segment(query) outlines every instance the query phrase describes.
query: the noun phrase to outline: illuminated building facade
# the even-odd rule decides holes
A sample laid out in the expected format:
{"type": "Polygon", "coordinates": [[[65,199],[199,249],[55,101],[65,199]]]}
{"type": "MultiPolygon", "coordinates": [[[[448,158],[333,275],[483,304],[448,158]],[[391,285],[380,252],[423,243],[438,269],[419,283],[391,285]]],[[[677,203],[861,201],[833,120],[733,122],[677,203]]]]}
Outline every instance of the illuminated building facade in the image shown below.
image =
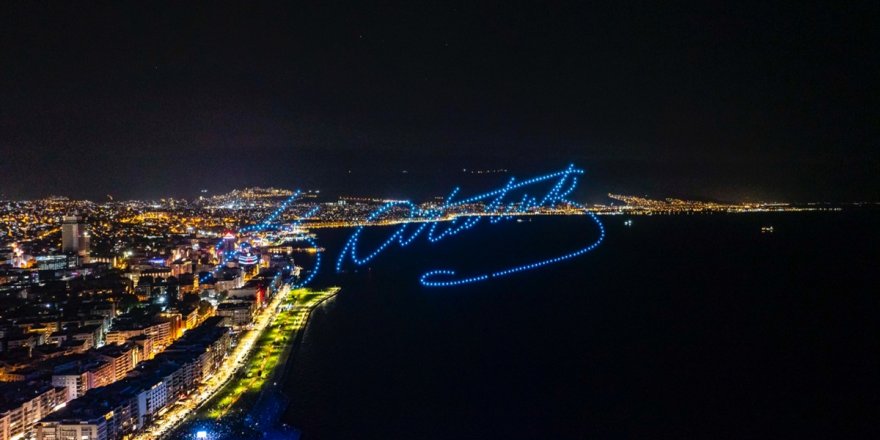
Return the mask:
{"type": "Polygon", "coordinates": [[[67,253],[73,253],[79,255],[87,263],[90,251],[90,235],[87,227],[78,216],[64,216],[62,219],[62,252],[67,253]]]}
{"type": "Polygon", "coordinates": [[[38,421],[66,401],[64,389],[46,385],[34,389],[24,384],[3,384],[0,388],[0,440],[6,440],[24,438],[32,429],[38,421]]]}
{"type": "Polygon", "coordinates": [[[104,387],[92,389],[48,416],[44,413],[36,428],[36,438],[40,440],[105,440],[125,438],[152,421],[185,395],[192,392],[201,383],[219,369],[231,346],[230,329],[221,325],[223,318],[215,317],[206,320],[201,326],[188,332],[155,359],[139,363],[135,373],[104,387]]]}

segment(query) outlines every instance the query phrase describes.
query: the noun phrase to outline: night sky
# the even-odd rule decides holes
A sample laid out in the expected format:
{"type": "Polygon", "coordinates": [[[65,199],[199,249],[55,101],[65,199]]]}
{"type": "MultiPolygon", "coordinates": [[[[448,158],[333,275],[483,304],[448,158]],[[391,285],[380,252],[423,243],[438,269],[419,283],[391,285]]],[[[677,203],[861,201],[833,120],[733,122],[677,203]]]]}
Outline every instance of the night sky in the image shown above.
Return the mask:
{"type": "Polygon", "coordinates": [[[725,2],[713,5],[622,4],[585,7],[585,1],[562,5],[438,1],[245,5],[233,10],[184,3],[165,9],[154,6],[97,9],[75,2],[0,6],[0,197],[29,198],[56,194],[104,200],[107,193],[119,198],[194,197],[202,187],[217,192],[249,185],[318,188],[342,193],[415,196],[445,191],[467,177],[461,169],[508,168],[517,176],[560,168],[572,162],[587,169],[585,200],[610,192],[732,200],[880,200],[880,80],[880,7],[877,2],[725,2]]]}

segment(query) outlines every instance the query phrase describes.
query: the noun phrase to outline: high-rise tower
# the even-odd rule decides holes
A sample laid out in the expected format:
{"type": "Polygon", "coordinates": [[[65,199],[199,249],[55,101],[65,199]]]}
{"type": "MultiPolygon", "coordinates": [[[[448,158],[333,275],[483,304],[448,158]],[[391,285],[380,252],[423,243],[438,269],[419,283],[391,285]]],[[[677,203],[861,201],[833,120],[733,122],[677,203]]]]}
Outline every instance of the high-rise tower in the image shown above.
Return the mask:
{"type": "Polygon", "coordinates": [[[84,224],[79,217],[75,216],[64,216],[62,219],[62,252],[67,253],[75,253],[79,255],[83,262],[88,262],[90,247],[90,237],[87,225],[84,224]]]}

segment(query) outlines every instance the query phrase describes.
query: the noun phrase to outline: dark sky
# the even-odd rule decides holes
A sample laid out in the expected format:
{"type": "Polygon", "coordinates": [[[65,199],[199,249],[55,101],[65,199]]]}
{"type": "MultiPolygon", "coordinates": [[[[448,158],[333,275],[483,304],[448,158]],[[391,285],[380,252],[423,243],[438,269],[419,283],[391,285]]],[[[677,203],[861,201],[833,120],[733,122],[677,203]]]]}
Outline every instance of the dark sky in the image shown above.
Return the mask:
{"type": "Polygon", "coordinates": [[[270,185],[337,190],[349,193],[414,194],[454,187],[463,177],[461,168],[507,168],[519,175],[558,168],[573,162],[587,169],[587,195],[615,192],[722,199],[880,200],[879,2],[730,2],[689,5],[672,1],[584,7],[585,1],[559,5],[439,1],[248,5],[226,10],[181,1],[164,10],[156,6],[93,9],[77,3],[0,5],[0,194],[18,199],[55,194],[101,199],[109,193],[119,197],[194,196],[201,187],[217,192],[244,185],[270,185]]]}

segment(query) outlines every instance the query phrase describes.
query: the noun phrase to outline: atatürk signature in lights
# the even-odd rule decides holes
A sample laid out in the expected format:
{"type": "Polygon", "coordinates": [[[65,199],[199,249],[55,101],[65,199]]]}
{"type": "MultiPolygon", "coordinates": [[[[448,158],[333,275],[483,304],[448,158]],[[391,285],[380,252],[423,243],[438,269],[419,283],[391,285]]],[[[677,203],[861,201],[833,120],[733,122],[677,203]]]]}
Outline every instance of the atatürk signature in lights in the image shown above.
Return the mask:
{"type": "MultiPolygon", "coordinates": [[[[571,165],[565,170],[517,182],[514,177],[502,188],[482,194],[455,201],[458,189],[454,190],[440,207],[423,209],[408,201],[395,201],[384,204],[366,218],[368,224],[394,207],[404,206],[409,208],[409,217],[414,222],[404,223],[375,249],[365,256],[359,256],[358,245],[364,226],[358,227],[347,241],[336,263],[336,270],[341,271],[347,257],[356,265],[362,265],[377,257],[390,246],[394,244],[404,247],[423,235],[432,243],[455,236],[475,226],[485,219],[493,224],[517,214],[544,207],[553,207],[563,203],[577,207],[581,206],[567,199],[577,186],[578,177],[585,172],[571,165]],[[451,209],[481,202],[485,207],[483,212],[457,215],[453,220],[442,222],[437,220],[445,217],[451,209]],[[529,187],[548,182],[554,185],[539,199],[526,193],[529,187]],[[517,202],[509,200],[513,194],[522,194],[517,202]]],[[[545,266],[582,255],[594,249],[603,241],[605,234],[604,226],[594,214],[584,211],[599,229],[599,235],[595,242],[588,245],[561,255],[497,270],[464,276],[457,276],[456,270],[446,269],[431,270],[421,275],[420,280],[424,286],[435,287],[453,286],[483,281],[545,266]]]]}

